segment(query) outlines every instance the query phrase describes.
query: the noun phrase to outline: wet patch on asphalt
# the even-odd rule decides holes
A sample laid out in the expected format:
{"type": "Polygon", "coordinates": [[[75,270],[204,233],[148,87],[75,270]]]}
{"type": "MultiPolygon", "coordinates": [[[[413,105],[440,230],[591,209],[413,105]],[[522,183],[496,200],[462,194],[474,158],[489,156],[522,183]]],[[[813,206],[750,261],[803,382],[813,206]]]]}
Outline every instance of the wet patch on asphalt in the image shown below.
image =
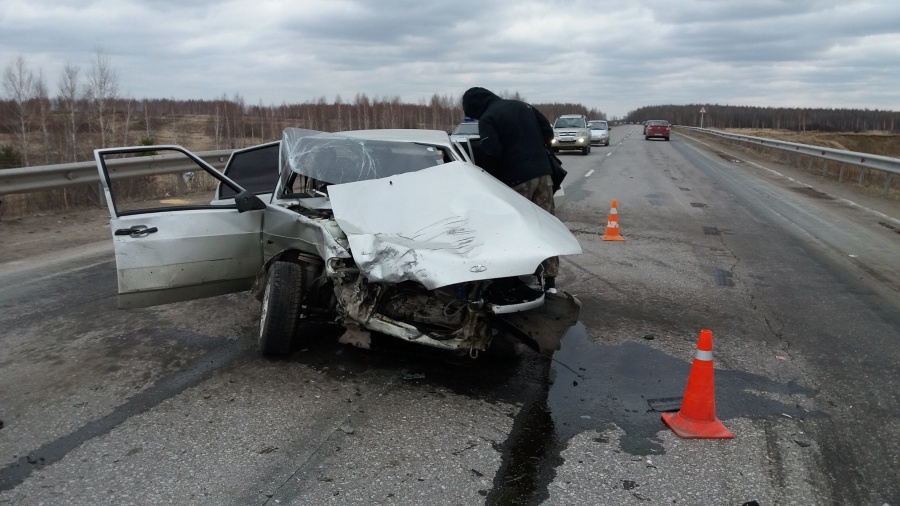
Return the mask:
{"type": "Polygon", "coordinates": [[[884,227],[895,232],[896,233],[900,234],[900,229],[894,226],[882,221],[877,222],[879,225],[884,227]]]}
{"type": "Polygon", "coordinates": [[[819,199],[828,200],[834,200],[834,197],[827,194],[814,188],[805,186],[803,187],[789,187],[789,189],[795,192],[815,198],[819,199]]]}
{"type": "Polygon", "coordinates": [[[735,283],[733,278],[733,274],[729,271],[724,269],[716,269],[713,275],[715,282],[717,286],[726,287],[734,287],[735,283]]]}
{"type": "MultiPolygon", "coordinates": [[[[555,469],[562,464],[561,454],[572,437],[587,431],[601,432],[615,426],[626,432],[619,442],[620,451],[633,455],[663,454],[665,450],[656,434],[667,429],[660,418],[660,410],[672,409],[671,403],[658,403],[662,399],[673,399],[683,395],[691,365],[690,360],[673,357],[640,342],[626,342],[619,345],[599,345],[591,342],[584,327],[580,325],[571,328],[563,340],[562,349],[554,355],[546,399],[535,399],[518,414],[514,430],[504,448],[503,463],[495,481],[495,489],[488,497],[487,504],[537,504],[549,497],[548,487],[555,476],[555,469]]],[[[723,422],[735,418],[762,419],[786,415],[799,419],[820,418],[822,414],[760,396],[760,392],[788,395],[814,396],[817,391],[790,383],[779,383],[758,375],[738,371],[716,370],[717,415],[723,422]]],[[[601,437],[597,444],[608,444],[601,437]]]]}

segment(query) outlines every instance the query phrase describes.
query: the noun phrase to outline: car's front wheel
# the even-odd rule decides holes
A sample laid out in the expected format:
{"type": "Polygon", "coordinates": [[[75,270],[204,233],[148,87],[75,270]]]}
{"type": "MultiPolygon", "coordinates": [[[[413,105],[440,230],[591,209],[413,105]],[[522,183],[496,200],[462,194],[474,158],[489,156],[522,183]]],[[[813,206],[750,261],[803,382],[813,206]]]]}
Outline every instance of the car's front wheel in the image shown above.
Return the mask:
{"type": "Polygon", "coordinates": [[[587,147],[582,148],[582,155],[588,155],[590,152],[590,146],[585,146],[587,147]]]}
{"type": "Polygon", "coordinates": [[[282,355],[289,352],[293,343],[296,332],[300,312],[303,285],[302,280],[303,272],[300,265],[290,262],[276,261],[270,266],[264,291],[260,321],[258,342],[261,353],[268,355],[282,355]]]}

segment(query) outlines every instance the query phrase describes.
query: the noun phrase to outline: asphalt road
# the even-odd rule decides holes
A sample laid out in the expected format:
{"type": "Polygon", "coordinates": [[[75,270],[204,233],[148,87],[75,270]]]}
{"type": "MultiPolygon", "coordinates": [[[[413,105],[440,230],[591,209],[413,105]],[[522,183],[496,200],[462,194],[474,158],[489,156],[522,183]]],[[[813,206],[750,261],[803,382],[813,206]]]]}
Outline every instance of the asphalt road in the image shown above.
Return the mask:
{"type": "MultiPolygon", "coordinates": [[[[111,240],[51,252],[25,261],[0,265],[0,504],[753,504],[900,504],[900,395],[900,265],[900,206],[881,203],[874,210],[865,195],[827,185],[806,187],[784,168],[676,134],[671,141],[644,141],[638,126],[614,127],[611,147],[594,147],[590,156],[564,153],[567,201],[556,213],[578,237],[585,254],[563,259],[558,285],[583,301],[582,321],[570,331],[552,361],[530,354],[518,362],[462,359],[381,338],[372,352],[338,345],[333,331],[309,336],[303,348],[281,360],[266,360],[254,350],[259,305],[245,293],[141,310],[117,311],[111,240]],[[660,411],[683,395],[700,329],[713,331],[717,415],[736,436],[733,440],[680,440],[660,420],[660,411]],[[611,201],[617,200],[623,242],[601,241],[611,201]]],[[[1,248],[16,247],[5,237],[1,248]]]]}

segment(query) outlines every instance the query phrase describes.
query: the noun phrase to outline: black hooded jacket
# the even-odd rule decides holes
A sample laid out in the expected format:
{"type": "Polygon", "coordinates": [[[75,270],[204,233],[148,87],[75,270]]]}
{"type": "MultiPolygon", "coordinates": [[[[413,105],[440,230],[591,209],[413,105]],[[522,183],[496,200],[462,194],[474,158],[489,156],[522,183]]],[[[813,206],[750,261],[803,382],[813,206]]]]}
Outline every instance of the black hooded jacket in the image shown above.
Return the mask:
{"type": "Polygon", "coordinates": [[[484,160],[477,160],[481,166],[491,174],[511,187],[534,178],[551,174],[551,168],[546,148],[553,138],[553,129],[544,115],[527,103],[517,100],[503,99],[486,89],[475,87],[466,91],[463,96],[463,110],[466,115],[479,121],[480,144],[484,160]]]}

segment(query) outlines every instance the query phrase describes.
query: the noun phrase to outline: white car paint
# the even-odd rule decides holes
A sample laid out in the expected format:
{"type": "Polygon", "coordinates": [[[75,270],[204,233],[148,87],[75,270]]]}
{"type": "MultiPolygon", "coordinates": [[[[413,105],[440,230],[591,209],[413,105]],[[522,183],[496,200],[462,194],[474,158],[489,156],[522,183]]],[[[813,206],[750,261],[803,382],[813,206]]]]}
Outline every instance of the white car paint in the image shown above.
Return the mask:
{"type": "Polygon", "coordinates": [[[462,282],[531,274],[544,259],[554,256],[581,254],[581,248],[576,239],[559,220],[477,167],[463,162],[453,162],[423,170],[386,178],[332,186],[329,193],[337,222],[347,235],[354,260],[372,282],[416,281],[431,289],[462,282]]]}

